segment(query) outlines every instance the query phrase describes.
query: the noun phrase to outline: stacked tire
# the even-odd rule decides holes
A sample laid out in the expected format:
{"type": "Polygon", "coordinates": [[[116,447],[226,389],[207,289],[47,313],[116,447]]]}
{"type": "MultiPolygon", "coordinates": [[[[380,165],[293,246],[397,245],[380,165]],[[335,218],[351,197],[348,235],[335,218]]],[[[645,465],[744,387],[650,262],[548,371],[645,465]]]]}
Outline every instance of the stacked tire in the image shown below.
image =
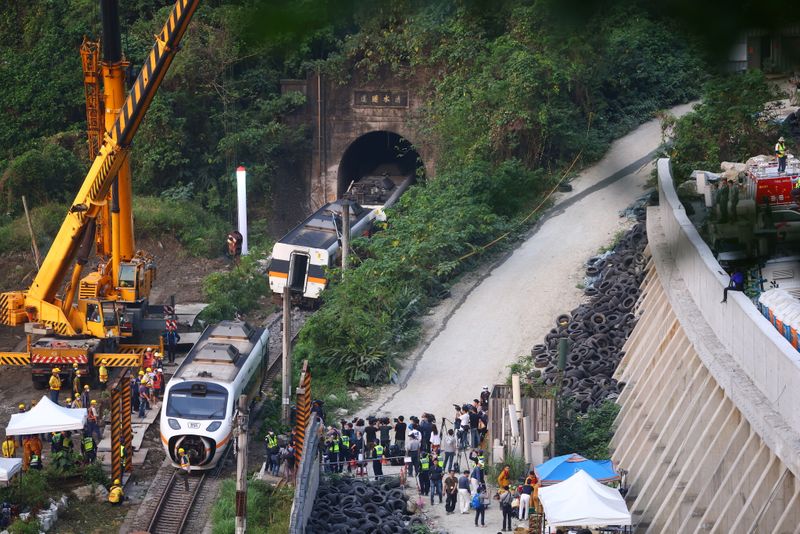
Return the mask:
{"type": "Polygon", "coordinates": [[[306,531],[311,534],[338,533],[411,534],[415,524],[424,524],[422,518],[407,513],[407,498],[397,479],[389,479],[369,481],[347,477],[341,477],[321,480],[306,531]]]}
{"type": "Polygon", "coordinates": [[[618,241],[611,254],[590,259],[587,263],[587,277],[595,281],[585,289],[588,302],[557,318],[555,327],[546,336],[544,342],[533,347],[531,353],[534,369],[529,375],[530,381],[540,381],[549,386],[559,385],[558,352],[559,339],[569,339],[569,350],[561,384],[561,397],[573,397],[576,408],[584,412],[618,396],[624,386],[612,377],[623,355],[622,347],[636,324],[636,317],[633,312],[641,291],[640,286],[644,278],[647,260],[644,253],[647,242],[645,223],[640,221],[618,241]]]}

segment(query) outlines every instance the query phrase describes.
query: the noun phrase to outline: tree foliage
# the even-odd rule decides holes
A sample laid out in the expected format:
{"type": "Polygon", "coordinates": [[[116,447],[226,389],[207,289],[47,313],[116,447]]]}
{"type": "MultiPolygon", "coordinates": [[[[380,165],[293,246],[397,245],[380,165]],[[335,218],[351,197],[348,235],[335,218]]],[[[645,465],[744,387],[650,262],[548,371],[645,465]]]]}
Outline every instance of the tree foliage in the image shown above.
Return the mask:
{"type": "MultiPolygon", "coordinates": [[[[408,191],[397,209],[389,210],[387,228],[356,248],[362,261],[324,293],[324,305],[303,327],[295,352],[298,358],[310,358],[319,368],[338,370],[354,383],[382,383],[391,379],[400,356],[417,338],[419,316],[442,295],[456,277],[475,262],[486,259],[481,247],[509,229],[533,207],[562,171],[581,154],[583,163],[601,156],[612,139],[664,108],[696,96],[696,80],[702,78],[702,64],[688,43],[668,22],[658,18],[639,5],[612,1],[591,15],[591,23],[567,24],[554,9],[555,2],[508,0],[487,5],[483,2],[397,2],[376,6],[360,19],[360,31],[343,39],[341,50],[328,61],[328,72],[358,71],[369,76],[410,76],[421,70],[430,74],[429,97],[420,119],[423,138],[414,142],[428,146],[437,156],[436,179],[408,191]]],[[[341,274],[333,271],[328,279],[339,280],[341,274]]]]}
{"type": "Polygon", "coordinates": [[[621,407],[612,401],[606,401],[600,407],[590,409],[586,414],[582,414],[573,407],[571,399],[564,399],[560,401],[557,413],[556,455],[576,453],[590,459],[606,459],[610,457],[609,445],[614,433],[613,423],[621,407]]]}
{"type": "Polygon", "coordinates": [[[671,134],[671,139],[662,148],[662,154],[671,158],[676,179],[683,181],[696,169],[716,171],[722,161],[745,162],[749,157],[770,153],[778,132],[774,110],[764,105],[781,97],[760,71],[749,71],[745,73],[724,76],[713,79],[704,86],[702,102],[696,106],[692,112],[676,120],[672,117],[665,117],[663,129],[671,134]]]}

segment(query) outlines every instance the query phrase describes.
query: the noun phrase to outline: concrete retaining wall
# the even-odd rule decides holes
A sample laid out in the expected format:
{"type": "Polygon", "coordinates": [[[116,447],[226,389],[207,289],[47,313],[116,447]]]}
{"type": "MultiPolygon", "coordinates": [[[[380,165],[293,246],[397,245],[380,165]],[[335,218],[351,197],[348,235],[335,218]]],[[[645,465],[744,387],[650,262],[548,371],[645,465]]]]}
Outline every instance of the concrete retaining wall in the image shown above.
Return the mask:
{"type": "MultiPolygon", "coordinates": [[[[772,420],[760,426],[764,434],[775,434],[772,441],[789,439],[797,443],[800,429],[800,354],[763,317],[744,294],[731,292],[726,304],[720,303],[723,288],[727,286],[729,279],[687,216],[676,194],[668,159],[659,159],[658,164],[658,180],[660,199],[659,211],[665,246],[695,305],[726,350],[761,393],[769,408],[780,416],[780,420],[772,420]]],[[[793,469],[796,475],[800,475],[800,461],[796,460],[793,469]]]]}
{"type": "Polygon", "coordinates": [[[796,351],[763,318],[743,294],[731,293],[727,304],[719,303],[728,278],[687,217],[674,191],[668,160],[658,161],[660,206],[648,210],[647,224],[651,262],[636,311],[640,318],[624,348],[625,354],[615,378],[627,384],[619,400],[621,408],[612,442],[613,458],[619,467],[629,471],[629,501],[637,532],[800,532],[800,414],[793,409],[800,389],[800,368],[796,351]]]}
{"type": "Polygon", "coordinates": [[[306,438],[305,445],[299,466],[297,467],[295,493],[290,519],[290,534],[305,534],[307,525],[314,503],[319,485],[320,469],[319,454],[321,421],[315,416],[306,429],[306,438]]]}

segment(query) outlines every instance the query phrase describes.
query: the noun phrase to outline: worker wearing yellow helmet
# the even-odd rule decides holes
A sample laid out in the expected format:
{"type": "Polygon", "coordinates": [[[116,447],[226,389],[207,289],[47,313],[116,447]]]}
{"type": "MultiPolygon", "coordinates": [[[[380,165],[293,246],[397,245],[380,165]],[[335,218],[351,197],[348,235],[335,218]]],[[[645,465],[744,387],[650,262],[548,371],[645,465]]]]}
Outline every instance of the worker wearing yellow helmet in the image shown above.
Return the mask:
{"type": "Polygon", "coordinates": [[[188,480],[191,469],[191,465],[189,457],[185,452],[184,448],[178,448],[178,457],[180,468],[179,473],[184,479],[184,486],[186,491],[189,491],[188,480]]]}
{"type": "Polygon", "coordinates": [[[109,491],[108,500],[112,506],[116,506],[121,505],[124,498],[124,494],[122,488],[120,479],[115,479],[109,491]]]}
{"type": "Polygon", "coordinates": [[[60,368],[54,366],[49,382],[49,398],[53,403],[58,404],[58,400],[59,394],[61,387],[61,380],[58,373],[60,373],[60,368]]]}
{"type": "Polygon", "coordinates": [[[108,369],[107,371],[108,360],[105,359],[101,361],[101,364],[98,370],[98,378],[100,386],[101,391],[105,391],[107,386],[108,378],[108,369]]]}

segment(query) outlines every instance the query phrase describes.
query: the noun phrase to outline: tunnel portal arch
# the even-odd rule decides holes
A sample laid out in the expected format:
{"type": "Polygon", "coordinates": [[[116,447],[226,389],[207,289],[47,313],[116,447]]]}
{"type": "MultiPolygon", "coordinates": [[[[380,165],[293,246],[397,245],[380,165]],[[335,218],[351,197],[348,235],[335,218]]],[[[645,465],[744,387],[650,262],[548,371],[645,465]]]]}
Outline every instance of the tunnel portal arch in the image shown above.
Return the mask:
{"type": "Polygon", "coordinates": [[[378,174],[401,175],[415,174],[418,180],[425,177],[425,165],[418,151],[410,140],[400,134],[387,130],[375,130],[361,135],[351,142],[344,151],[338,166],[337,187],[337,198],[342,196],[351,183],[365,176],[378,174]]]}

